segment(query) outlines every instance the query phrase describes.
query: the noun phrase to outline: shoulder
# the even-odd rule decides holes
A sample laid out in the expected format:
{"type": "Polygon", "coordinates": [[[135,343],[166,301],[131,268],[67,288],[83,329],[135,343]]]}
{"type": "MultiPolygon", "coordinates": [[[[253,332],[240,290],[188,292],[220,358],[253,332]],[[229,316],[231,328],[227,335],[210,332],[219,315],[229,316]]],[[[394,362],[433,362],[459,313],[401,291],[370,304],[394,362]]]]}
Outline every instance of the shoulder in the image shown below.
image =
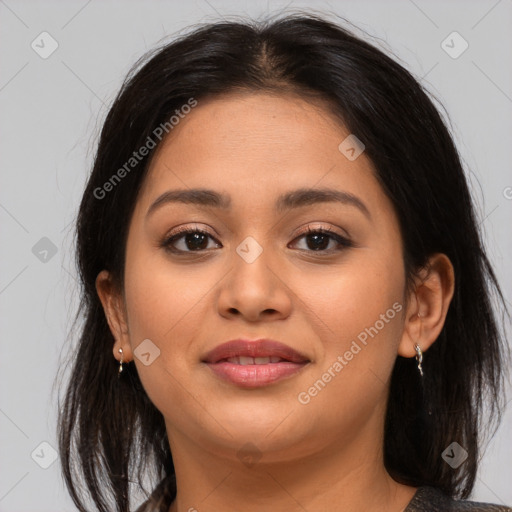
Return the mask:
{"type": "Polygon", "coordinates": [[[167,512],[172,502],[176,496],[176,482],[175,475],[171,474],[162,479],[146,501],[137,508],[135,512],[167,512]]]}
{"type": "Polygon", "coordinates": [[[411,501],[404,511],[405,512],[461,512],[465,511],[480,512],[512,512],[512,508],[502,505],[475,502],[469,501],[457,500],[453,499],[445,494],[440,490],[429,486],[423,486],[418,489],[411,501]]]}

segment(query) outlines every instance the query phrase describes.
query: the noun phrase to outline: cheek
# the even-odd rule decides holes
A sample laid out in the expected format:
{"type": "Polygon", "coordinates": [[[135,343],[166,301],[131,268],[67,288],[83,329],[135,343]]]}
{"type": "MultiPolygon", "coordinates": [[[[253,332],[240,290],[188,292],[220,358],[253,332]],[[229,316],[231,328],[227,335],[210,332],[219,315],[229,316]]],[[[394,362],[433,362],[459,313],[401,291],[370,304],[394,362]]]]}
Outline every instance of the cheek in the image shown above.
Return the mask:
{"type": "Polygon", "coordinates": [[[392,307],[395,302],[401,303],[403,299],[404,281],[403,270],[400,265],[390,265],[388,260],[374,258],[369,252],[365,257],[356,257],[326,275],[303,275],[302,284],[298,281],[296,285],[302,288],[301,297],[302,301],[313,309],[319,320],[323,320],[327,332],[340,337],[340,341],[354,338],[366,328],[372,326],[381,319],[381,315],[385,315],[385,325],[395,325],[399,322],[386,322],[390,319],[396,319],[398,311],[392,307]]]}
{"type": "MultiPolygon", "coordinates": [[[[196,309],[201,307],[201,301],[214,284],[215,280],[208,272],[201,273],[193,269],[193,265],[185,265],[177,266],[168,261],[163,250],[133,247],[126,262],[125,289],[130,331],[132,342],[136,342],[138,337],[153,338],[162,345],[170,340],[177,340],[176,332],[187,332],[192,338],[194,331],[189,324],[191,318],[197,315],[196,309]]],[[[192,324],[196,330],[199,326],[196,318],[192,324]]]]}
{"type": "Polygon", "coordinates": [[[158,409],[172,418],[173,413],[172,404],[181,403],[187,398],[188,378],[192,358],[195,354],[190,349],[191,343],[201,329],[201,318],[205,317],[204,304],[201,300],[205,293],[200,284],[196,282],[185,272],[170,272],[170,265],[162,264],[162,259],[145,257],[140,259],[134,258],[127,268],[125,283],[130,343],[134,354],[134,361],[142,384],[149,398],[158,409]],[[140,356],[149,352],[150,364],[146,364],[148,357],[140,356]]]}
{"type": "MultiPolygon", "coordinates": [[[[388,380],[394,364],[402,331],[404,277],[402,265],[389,265],[392,258],[374,258],[368,251],[368,257],[355,259],[353,263],[333,274],[324,286],[318,287],[303,299],[315,312],[317,328],[321,330],[320,338],[322,351],[319,355],[313,378],[302,391],[306,392],[312,400],[328,408],[334,396],[344,397],[339,402],[339,414],[348,414],[351,410],[378,401],[386,390],[388,380]]],[[[308,284],[311,290],[315,280],[311,280],[308,284]]]]}
{"type": "Polygon", "coordinates": [[[349,436],[361,431],[370,419],[384,414],[390,376],[392,371],[402,330],[403,303],[399,288],[390,276],[386,280],[366,267],[366,271],[360,275],[354,272],[325,288],[324,298],[318,308],[322,323],[329,326],[329,336],[321,337],[323,351],[308,378],[303,380],[294,398],[307,426],[317,429],[313,422],[322,417],[322,429],[327,433],[338,433],[342,424],[344,435],[349,436]]]}
{"type": "Polygon", "coordinates": [[[134,361],[141,381],[149,397],[158,409],[173,417],[172,404],[189,402],[189,395],[185,390],[191,388],[191,374],[198,363],[201,352],[196,340],[202,341],[207,336],[211,334],[207,322],[212,319],[215,309],[210,292],[219,284],[219,280],[225,272],[224,267],[216,272],[205,264],[203,272],[198,270],[198,264],[182,265],[171,264],[161,250],[150,250],[134,243],[126,261],[125,288],[130,343],[134,354],[134,361]],[[149,352],[158,356],[148,366],[138,354],[149,352]]]}

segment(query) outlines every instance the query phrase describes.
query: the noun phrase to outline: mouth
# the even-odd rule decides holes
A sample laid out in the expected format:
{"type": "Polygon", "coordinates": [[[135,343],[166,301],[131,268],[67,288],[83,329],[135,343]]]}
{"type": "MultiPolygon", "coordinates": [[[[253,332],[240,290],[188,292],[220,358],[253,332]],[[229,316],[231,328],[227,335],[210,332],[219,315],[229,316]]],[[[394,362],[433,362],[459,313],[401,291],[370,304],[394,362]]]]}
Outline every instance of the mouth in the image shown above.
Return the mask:
{"type": "Polygon", "coordinates": [[[261,339],[252,341],[240,339],[229,341],[218,346],[211,351],[202,359],[217,377],[241,387],[252,388],[268,385],[294,376],[311,361],[304,355],[284,344],[273,340],[261,339]]]}
{"type": "Polygon", "coordinates": [[[244,365],[259,365],[264,364],[286,362],[290,362],[289,360],[276,356],[251,357],[249,356],[237,356],[223,359],[216,362],[227,362],[235,364],[244,365]]]}

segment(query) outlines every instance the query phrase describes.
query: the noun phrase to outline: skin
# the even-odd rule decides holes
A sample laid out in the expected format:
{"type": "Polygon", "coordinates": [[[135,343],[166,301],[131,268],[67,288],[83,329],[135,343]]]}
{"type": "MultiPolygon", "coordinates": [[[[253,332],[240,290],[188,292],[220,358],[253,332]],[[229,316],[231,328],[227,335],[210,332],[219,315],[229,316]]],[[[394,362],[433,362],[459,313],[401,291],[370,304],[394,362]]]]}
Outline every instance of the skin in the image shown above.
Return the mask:
{"type": "Polygon", "coordinates": [[[107,270],[100,273],[95,284],[115,339],[113,355],[120,360],[119,348],[123,348],[123,362],[134,361],[146,392],[164,417],[177,476],[178,494],[169,511],[262,511],[402,511],[417,489],[396,483],[384,469],[382,447],[384,417],[391,372],[396,356],[415,357],[415,342],[426,352],[440,333],[453,292],[453,269],[447,257],[437,253],[430,258],[430,271],[419,270],[413,290],[406,291],[401,236],[395,210],[376,179],[372,164],[364,153],[351,162],[337,148],[349,133],[329,112],[328,106],[291,95],[252,93],[233,94],[202,101],[175,127],[153,158],[130,223],[126,249],[126,267],[123,291],[116,286],[107,270]],[[293,377],[258,389],[245,389],[220,380],[200,359],[219,343],[240,337],[277,339],[306,355],[311,362],[293,377]],[[301,187],[328,187],[356,195],[368,208],[369,218],[353,205],[325,202],[277,213],[273,210],[277,195],[301,187]],[[372,326],[396,303],[404,306],[307,405],[298,402],[298,393],[308,390],[366,328],[372,326]],[[204,187],[231,195],[231,210],[170,202],[147,215],[150,205],[166,190],[204,187]],[[201,228],[211,233],[199,252],[182,237],[173,246],[189,253],[179,257],[159,245],[178,227],[201,228]],[[352,240],[353,247],[339,246],[335,239],[325,238],[326,249],[314,251],[314,244],[300,229],[323,227],[352,240]],[[264,250],[254,262],[248,264],[235,250],[250,235],[264,250]],[[160,356],[146,367],[133,351],[146,338],[160,349],[160,356]],[[238,451],[249,441],[261,458],[250,465],[243,463],[238,451]]]}

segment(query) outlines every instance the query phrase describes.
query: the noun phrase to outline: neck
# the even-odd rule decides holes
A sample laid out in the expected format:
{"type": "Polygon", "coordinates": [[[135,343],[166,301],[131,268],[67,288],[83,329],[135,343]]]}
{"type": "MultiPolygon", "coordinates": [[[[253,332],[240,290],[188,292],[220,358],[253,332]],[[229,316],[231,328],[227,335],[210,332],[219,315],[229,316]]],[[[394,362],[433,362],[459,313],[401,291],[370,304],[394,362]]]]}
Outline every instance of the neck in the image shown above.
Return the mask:
{"type": "Polygon", "coordinates": [[[272,510],[278,512],[319,512],[324,510],[351,512],[363,510],[369,512],[386,510],[392,512],[403,512],[417,489],[394,482],[384,467],[380,440],[373,431],[373,450],[369,449],[368,438],[362,435],[348,443],[331,444],[319,452],[292,460],[265,463],[265,456],[249,467],[236,457],[230,458],[206,450],[182,433],[174,431],[169,432],[176,474],[177,496],[168,512],[215,512],[220,510],[224,512],[272,510]]]}

